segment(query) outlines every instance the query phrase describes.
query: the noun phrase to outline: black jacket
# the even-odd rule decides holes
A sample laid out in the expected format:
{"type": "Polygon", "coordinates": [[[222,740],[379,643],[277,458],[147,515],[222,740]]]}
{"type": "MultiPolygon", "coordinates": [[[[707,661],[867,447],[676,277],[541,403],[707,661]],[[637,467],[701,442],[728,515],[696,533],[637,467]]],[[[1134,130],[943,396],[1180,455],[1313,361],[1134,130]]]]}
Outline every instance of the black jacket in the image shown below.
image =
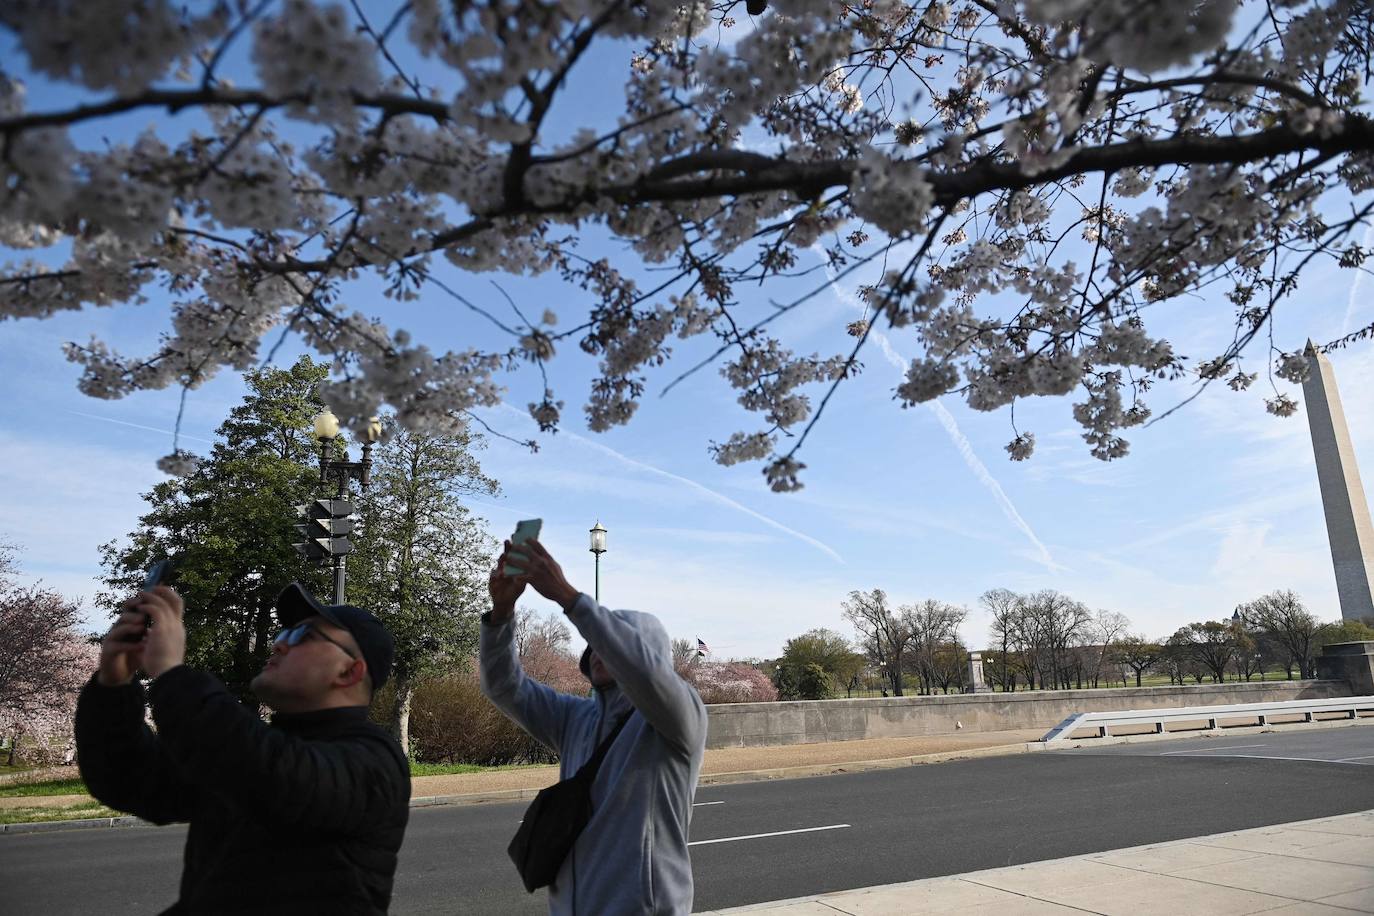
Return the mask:
{"type": "Polygon", "coordinates": [[[296,715],[276,714],[269,726],[244,707],[211,675],[183,666],[164,672],[148,690],[157,734],[144,723],[144,689],[139,683],[109,689],[92,679],[81,692],[74,727],[81,774],[95,799],[155,823],[189,822],[179,900],[165,913],[328,913],[332,916],[385,913],[389,906],[395,869],[409,810],[410,780],[407,762],[396,741],[368,719],[366,707],[341,708],[296,715]]]}

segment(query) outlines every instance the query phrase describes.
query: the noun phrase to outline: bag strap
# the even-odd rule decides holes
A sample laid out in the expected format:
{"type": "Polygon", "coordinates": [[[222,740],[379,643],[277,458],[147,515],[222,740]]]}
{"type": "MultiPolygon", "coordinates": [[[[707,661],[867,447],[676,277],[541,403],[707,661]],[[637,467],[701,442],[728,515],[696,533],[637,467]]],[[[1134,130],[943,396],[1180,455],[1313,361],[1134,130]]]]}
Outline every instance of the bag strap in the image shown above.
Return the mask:
{"type": "Polygon", "coordinates": [[[634,709],[623,717],[622,717],[612,730],[600,743],[589,760],[580,767],[576,774],[576,778],[584,778],[593,779],[611,746],[634,713],[634,709]]]}

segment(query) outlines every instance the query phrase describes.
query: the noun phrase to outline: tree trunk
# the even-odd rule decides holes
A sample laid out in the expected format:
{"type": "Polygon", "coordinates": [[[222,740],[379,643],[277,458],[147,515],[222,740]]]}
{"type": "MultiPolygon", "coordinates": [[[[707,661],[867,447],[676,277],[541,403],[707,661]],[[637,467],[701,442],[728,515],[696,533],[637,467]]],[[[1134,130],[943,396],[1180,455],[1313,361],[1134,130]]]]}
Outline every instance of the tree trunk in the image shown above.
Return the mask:
{"type": "Polygon", "coordinates": [[[398,677],[394,680],[395,692],[389,717],[388,730],[397,740],[405,754],[410,757],[408,735],[409,719],[414,691],[414,687],[408,677],[398,677]]]}

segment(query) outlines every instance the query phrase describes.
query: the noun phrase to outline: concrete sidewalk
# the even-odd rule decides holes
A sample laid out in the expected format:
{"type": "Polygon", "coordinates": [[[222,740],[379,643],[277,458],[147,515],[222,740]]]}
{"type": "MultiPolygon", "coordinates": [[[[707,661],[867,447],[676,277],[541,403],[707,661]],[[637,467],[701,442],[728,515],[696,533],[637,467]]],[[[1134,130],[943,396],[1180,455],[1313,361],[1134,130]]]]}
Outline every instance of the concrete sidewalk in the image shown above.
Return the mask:
{"type": "Polygon", "coordinates": [[[1256,913],[1316,916],[1374,912],[1374,810],[1357,813],[1017,866],[721,910],[713,914],[760,914],[764,916],[902,916],[927,913],[996,914],[1134,914],[1154,912],[1219,916],[1256,913]]]}

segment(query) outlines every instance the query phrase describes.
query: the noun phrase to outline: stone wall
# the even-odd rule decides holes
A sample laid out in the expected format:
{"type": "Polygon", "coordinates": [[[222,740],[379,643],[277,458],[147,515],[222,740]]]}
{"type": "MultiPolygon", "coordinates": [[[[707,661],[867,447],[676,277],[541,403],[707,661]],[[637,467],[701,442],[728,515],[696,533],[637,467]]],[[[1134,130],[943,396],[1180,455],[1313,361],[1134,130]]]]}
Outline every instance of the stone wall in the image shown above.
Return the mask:
{"type": "Polygon", "coordinates": [[[950,734],[957,730],[986,731],[1040,728],[1048,730],[1075,713],[1171,707],[1239,704],[1355,695],[1345,680],[1303,680],[1194,685],[1190,686],[975,694],[710,705],[707,748],[801,744],[873,738],[950,734]]]}
{"type": "Polygon", "coordinates": [[[1374,642],[1352,642],[1326,645],[1317,659],[1317,673],[1320,678],[1346,681],[1349,685],[1353,695],[1374,695],[1374,642]]]}

